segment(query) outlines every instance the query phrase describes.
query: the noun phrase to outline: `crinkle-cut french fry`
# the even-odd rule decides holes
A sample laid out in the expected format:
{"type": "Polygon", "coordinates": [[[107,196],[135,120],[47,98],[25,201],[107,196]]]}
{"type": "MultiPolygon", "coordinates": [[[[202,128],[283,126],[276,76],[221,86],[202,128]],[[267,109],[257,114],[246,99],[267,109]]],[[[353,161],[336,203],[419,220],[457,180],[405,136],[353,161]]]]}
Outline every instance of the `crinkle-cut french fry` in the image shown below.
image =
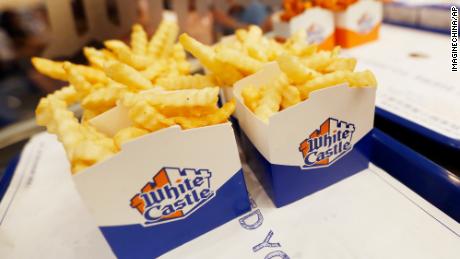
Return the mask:
{"type": "Polygon", "coordinates": [[[297,30],[284,44],[284,48],[292,54],[297,55],[302,52],[306,45],[307,36],[305,30],[297,30]]]}
{"type": "Polygon", "coordinates": [[[180,43],[177,43],[173,45],[173,52],[172,56],[174,60],[179,61],[186,61],[187,58],[185,50],[183,47],[180,43]]]}
{"type": "Polygon", "coordinates": [[[59,62],[50,60],[45,58],[33,57],[31,61],[36,70],[45,75],[51,78],[64,81],[67,81],[67,74],[65,70],[64,70],[62,66],[63,62],[59,62]]]}
{"type": "Polygon", "coordinates": [[[37,125],[42,126],[47,126],[50,122],[52,119],[51,113],[49,111],[49,98],[41,98],[35,110],[35,117],[37,125]]]}
{"type": "Polygon", "coordinates": [[[149,133],[147,130],[136,127],[131,126],[120,130],[114,136],[114,142],[118,149],[121,149],[121,146],[125,143],[129,141],[149,133]]]}
{"type": "Polygon", "coordinates": [[[88,123],[82,123],[81,126],[81,130],[83,133],[86,139],[93,141],[99,145],[103,146],[112,151],[116,153],[117,149],[112,138],[107,137],[107,136],[100,132],[95,128],[91,125],[88,123]]]}
{"type": "Polygon", "coordinates": [[[160,89],[156,88],[149,91],[146,95],[146,100],[152,105],[162,107],[214,107],[218,100],[219,87],[206,87],[208,88],[196,89],[187,89],[183,90],[167,91],[160,89]]]}
{"type": "Polygon", "coordinates": [[[110,61],[115,59],[115,57],[109,52],[102,50],[98,50],[92,47],[84,47],[83,51],[85,56],[91,65],[94,67],[102,70],[107,62],[111,62],[110,61]]]}
{"type": "Polygon", "coordinates": [[[79,99],[78,93],[72,85],[68,85],[70,86],[65,86],[51,94],[50,95],[55,97],[58,99],[63,100],[67,105],[72,104],[78,101],[79,99]]]}
{"type": "Polygon", "coordinates": [[[198,117],[206,115],[215,112],[218,108],[217,104],[215,104],[215,105],[207,107],[193,107],[192,109],[188,107],[162,107],[156,106],[155,108],[162,114],[167,117],[175,117],[179,116],[188,117],[198,117]]]}
{"type": "Polygon", "coordinates": [[[280,68],[287,76],[290,82],[294,84],[300,84],[304,83],[312,78],[319,76],[320,74],[314,70],[307,67],[302,64],[297,57],[285,54],[278,57],[277,62],[280,68]]]}
{"type": "Polygon", "coordinates": [[[184,48],[186,50],[189,52],[200,61],[203,66],[209,69],[214,65],[215,61],[215,55],[214,50],[210,47],[205,45],[191,37],[188,34],[184,33],[179,36],[179,41],[184,48]]]}
{"type": "Polygon", "coordinates": [[[148,43],[147,34],[143,28],[140,24],[136,24],[132,26],[132,29],[130,42],[133,53],[139,55],[145,55],[147,52],[147,45],[148,43]]]}
{"type": "Polygon", "coordinates": [[[330,64],[332,63],[333,59],[331,53],[332,52],[324,51],[320,51],[306,58],[301,59],[302,63],[306,66],[317,71],[322,72],[323,72],[326,67],[330,64]]]}
{"type": "Polygon", "coordinates": [[[242,95],[245,104],[250,110],[254,112],[258,105],[262,96],[262,88],[259,88],[252,85],[247,85],[249,86],[244,87],[241,92],[241,97],[242,95]]]}
{"type": "MultiPolygon", "coordinates": [[[[108,80],[108,78],[103,71],[89,66],[81,65],[74,64],[70,63],[72,67],[74,67],[85,79],[91,83],[95,84],[98,83],[106,83],[108,80]]],[[[64,63],[69,63],[67,62],[66,62],[64,63]]]]}
{"type": "Polygon", "coordinates": [[[151,131],[155,131],[175,124],[171,118],[166,117],[162,114],[154,107],[145,101],[140,101],[135,104],[129,109],[129,116],[130,118],[136,126],[151,131]]]}
{"type": "Polygon", "coordinates": [[[114,52],[117,56],[120,61],[139,70],[143,70],[153,62],[153,59],[145,55],[134,54],[129,47],[124,42],[117,40],[109,40],[104,42],[105,46],[114,52]]]}
{"type": "Polygon", "coordinates": [[[167,90],[172,90],[193,89],[198,89],[208,87],[216,85],[215,84],[212,77],[208,75],[187,75],[183,76],[172,76],[160,78],[156,81],[156,84],[167,90]]]}
{"type": "Polygon", "coordinates": [[[172,21],[164,20],[160,23],[158,28],[148,44],[148,52],[150,56],[155,57],[163,57],[170,54],[168,53],[172,50],[172,46],[178,34],[179,30],[177,23],[172,21]]]}
{"type": "Polygon", "coordinates": [[[210,47],[203,44],[197,41],[184,33],[179,38],[180,43],[182,44],[184,48],[200,61],[202,65],[211,71],[214,77],[219,85],[226,86],[231,86],[235,82],[242,78],[243,76],[237,69],[230,65],[219,61],[215,59],[215,55],[214,50],[210,47]]]}
{"type": "Polygon", "coordinates": [[[173,117],[172,119],[183,128],[186,129],[201,127],[222,123],[228,120],[229,116],[234,112],[235,108],[235,102],[233,99],[232,101],[225,103],[221,108],[210,114],[198,117],[173,117]]]}
{"type": "Polygon", "coordinates": [[[106,40],[108,41],[104,41],[104,46],[115,53],[118,53],[116,52],[122,50],[124,51],[131,52],[131,50],[129,46],[127,44],[120,40],[106,40]]]}
{"type": "Polygon", "coordinates": [[[92,165],[96,163],[106,159],[114,155],[113,151],[105,146],[93,141],[85,139],[85,140],[78,142],[72,150],[73,156],[72,163],[82,163],[92,165]]]}
{"type": "Polygon", "coordinates": [[[93,85],[89,82],[86,79],[70,62],[64,62],[63,67],[67,73],[69,82],[70,82],[77,92],[79,96],[81,99],[88,95],[93,89],[93,85]]]}
{"type": "Polygon", "coordinates": [[[249,56],[257,60],[262,62],[266,62],[268,61],[268,57],[265,49],[260,47],[261,46],[255,43],[249,43],[245,45],[245,46],[249,56]]]}
{"type": "Polygon", "coordinates": [[[313,79],[302,85],[298,86],[301,96],[301,98],[304,99],[308,98],[310,93],[313,91],[324,88],[334,86],[345,83],[347,83],[352,87],[373,87],[377,85],[376,80],[374,76],[370,71],[367,70],[362,72],[338,71],[327,74],[313,79]]]}
{"type": "Polygon", "coordinates": [[[110,87],[106,87],[108,88],[104,88],[98,89],[93,91],[89,94],[82,100],[81,105],[84,109],[87,109],[101,111],[105,111],[115,106],[117,101],[125,89],[110,87]]]}
{"type": "Polygon", "coordinates": [[[45,112],[50,113],[46,116],[50,118],[50,120],[46,125],[49,132],[54,133],[58,136],[58,138],[62,143],[67,152],[67,154],[71,161],[73,157],[72,149],[74,148],[76,144],[84,139],[84,135],[81,131],[80,127],[78,120],[71,111],[67,110],[66,104],[61,100],[54,98],[47,98],[47,109],[45,112]]]}
{"type": "Polygon", "coordinates": [[[289,84],[282,92],[282,97],[281,108],[284,109],[297,104],[297,103],[301,102],[300,93],[297,87],[290,85],[289,84]]]}
{"type": "Polygon", "coordinates": [[[261,62],[251,57],[234,50],[225,47],[216,49],[216,59],[224,63],[229,64],[235,67],[240,71],[246,74],[251,74],[257,72],[262,66],[261,62]]]}
{"type": "Polygon", "coordinates": [[[220,86],[231,86],[237,81],[244,77],[244,75],[231,65],[218,61],[217,61],[208,69],[213,72],[212,73],[215,80],[220,86]]]}
{"type": "Polygon", "coordinates": [[[364,70],[366,71],[358,72],[350,72],[348,75],[347,81],[348,81],[351,87],[377,87],[377,81],[374,74],[370,71],[368,70],[364,70]]]}
{"type": "Polygon", "coordinates": [[[173,55],[174,49],[174,45],[179,34],[179,27],[177,23],[176,22],[172,22],[168,31],[163,48],[163,52],[160,52],[161,56],[163,57],[167,57],[171,55],[173,55]]]}
{"type": "Polygon", "coordinates": [[[250,25],[247,32],[247,37],[243,40],[246,42],[254,42],[254,43],[260,40],[263,34],[261,28],[255,25],[250,25]]]}
{"type": "Polygon", "coordinates": [[[317,52],[318,48],[318,45],[316,44],[309,44],[298,50],[297,56],[301,57],[303,58],[308,57],[312,55],[317,52]]]}
{"type": "Polygon", "coordinates": [[[244,47],[242,43],[242,42],[236,40],[231,38],[232,39],[224,39],[214,45],[213,48],[220,48],[224,47],[239,51],[244,51],[244,47]]]}
{"type": "Polygon", "coordinates": [[[82,122],[86,122],[90,120],[95,117],[101,113],[100,111],[95,111],[88,109],[84,109],[82,115],[81,120],[82,122]]]}
{"type": "Polygon", "coordinates": [[[74,175],[75,174],[88,168],[92,165],[82,161],[74,161],[71,165],[71,171],[74,175]]]}
{"type": "Polygon", "coordinates": [[[277,59],[278,57],[279,56],[286,52],[282,45],[277,42],[273,39],[269,39],[268,41],[267,56],[269,61],[272,61],[277,59]]]}
{"type": "Polygon", "coordinates": [[[129,108],[133,106],[137,103],[146,99],[146,95],[142,94],[137,94],[129,92],[124,92],[121,96],[121,104],[126,107],[129,108]]]}
{"type": "Polygon", "coordinates": [[[144,90],[152,88],[153,86],[150,81],[146,78],[139,72],[133,68],[125,64],[118,62],[114,62],[109,64],[105,67],[105,71],[110,78],[117,82],[127,86],[130,90],[135,91],[144,90]]]}
{"type": "Polygon", "coordinates": [[[332,73],[326,74],[324,75],[311,80],[302,85],[298,86],[301,96],[303,100],[309,97],[310,92],[327,87],[334,86],[342,83],[346,83],[348,75],[351,72],[343,71],[337,71],[332,73]]]}
{"type": "Polygon", "coordinates": [[[170,62],[169,69],[171,71],[175,71],[179,74],[177,75],[189,75],[191,72],[191,64],[187,61],[178,61],[174,60],[170,62]]]}
{"type": "Polygon", "coordinates": [[[289,85],[288,81],[285,75],[281,74],[279,78],[272,82],[268,85],[264,86],[264,94],[254,112],[256,116],[260,118],[263,121],[267,123],[270,116],[279,111],[282,99],[282,93],[288,84],[289,85]]]}
{"type": "Polygon", "coordinates": [[[158,62],[153,63],[146,68],[145,70],[141,71],[141,74],[146,78],[151,81],[153,81],[161,75],[167,69],[167,65],[163,62],[162,61],[158,61],[158,62]]]}
{"type": "Polygon", "coordinates": [[[83,65],[79,65],[68,62],[58,62],[49,60],[35,57],[31,59],[34,66],[39,72],[52,78],[61,80],[68,81],[68,73],[64,67],[64,64],[67,64],[68,67],[72,67],[85,77],[89,82],[94,83],[99,83],[97,82],[103,83],[107,81],[107,77],[105,76],[104,72],[95,68],[83,65]]]}
{"type": "Polygon", "coordinates": [[[240,41],[240,42],[244,42],[244,41],[247,37],[248,31],[246,29],[240,28],[235,31],[235,35],[236,39],[240,41]]]}
{"type": "Polygon", "coordinates": [[[356,59],[352,58],[335,58],[324,70],[325,73],[328,73],[341,70],[353,72],[355,68],[357,62],[356,59]]]}

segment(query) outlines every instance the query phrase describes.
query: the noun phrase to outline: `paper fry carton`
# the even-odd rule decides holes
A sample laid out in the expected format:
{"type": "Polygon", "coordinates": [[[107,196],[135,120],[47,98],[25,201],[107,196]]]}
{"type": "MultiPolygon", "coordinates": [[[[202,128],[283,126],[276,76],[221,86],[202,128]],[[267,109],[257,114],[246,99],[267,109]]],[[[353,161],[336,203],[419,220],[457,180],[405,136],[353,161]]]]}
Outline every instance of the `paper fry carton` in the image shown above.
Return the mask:
{"type": "Polygon", "coordinates": [[[285,22],[280,19],[280,13],[275,14],[273,17],[273,29],[275,37],[286,39],[299,30],[306,30],[307,36],[307,40],[309,44],[318,44],[320,49],[329,50],[333,48],[335,44],[334,39],[334,17],[332,12],[326,9],[315,7],[307,10],[301,14],[292,18],[289,22],[285,22]]]}
{"type": "Polygon", "coordinates": [[[92,213],[104,236],[118,258],[154,258],[223,224],[249,210],[250,206],[233,131],[230,123],[185,130],[181,130],[180,126],[173,126],[144,136],[124,144],[118,154],[75,175],[74,182],[83,200],[92,213]]]}
{"type": "Polygon", "coordinates": [[[364,138],[373,126],[376,88],[354,88],[345,84],[314,91],[307,100],[271,116],[267,124],[254,115],[244,104],[241,94],[242,88],[247,85],[263,85],[275,80],[281,72],[276,63],[270,63],[258,72],[237,82],[234,87],[234,92],[237,103],[236,114],[241,130],[242,146],[247,158],[248,163],[256,174],[277,207],[283,206],[329,186],[368,167],[367,148],[364,138]]]}
{"type": "Polygon", "coordinates": [[[357,46],[370,41],[376,40],[378,37],[383,14],[382,5],[381,1],[371,0],[362,0],[351,5],[344,11],[335,13],[335,28],[336,44],[346,48],[357,46]]]}

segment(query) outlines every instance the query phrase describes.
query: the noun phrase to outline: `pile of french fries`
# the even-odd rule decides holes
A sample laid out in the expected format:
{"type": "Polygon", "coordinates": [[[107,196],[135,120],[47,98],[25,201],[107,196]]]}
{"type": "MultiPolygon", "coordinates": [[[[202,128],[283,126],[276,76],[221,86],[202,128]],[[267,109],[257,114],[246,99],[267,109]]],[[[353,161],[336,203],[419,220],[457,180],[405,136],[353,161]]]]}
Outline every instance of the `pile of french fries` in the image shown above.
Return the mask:
{"type": "Polygon", "coordinates": [[[294,17],[302,13],[306,10],[312,7],[312,2],[309,0],[283,0],[283,5],[282,3],[283,8],[283,12],[281,13],[280,18],[283,21],[288,22],[294,17]]]}
{"type": "Polygon", "coordinates": [[[349,6],[357,2],[359,0],[313,0],[314,6],[318,6],[323,8],[328,9],[332,11],[342,11],[346,9],[349,6]]]}
{"type": "Polygon", "coordinates": [[[283,0],[283,10],[279,18],[283,21],[288,22],[294,17],[315,6],[320,7],[334,11],[342,11],[346,9],[349,5],[353,4],[359,0],[283,0]]]}
{"type": "Polygon", "coordinates": [[[146,33],[140,25],[133,25],[130,46],[119,40],[109,40],[104,42],[106,48],[100,49],[85,47],[84,53],[90,65],[73,64],[69,62],[58,62],[40,58],[32,58],[33,64],[38,71],[52,78],[67,81],[69,85],[49,95],[41,100],[36,110],[36,120],[39,125],[46,126],[48,131],[57,135],[65,149],[71,165],[72,172],[77,173],[117,153],[123,143],[154,131],[174,125],[178,125],[184,129],[201,127],[226,122],[235,109],[235,104],[233,100],[218,107],[219,87],[230,87],[239,80],[258,71],[269,62],[277,62],[282,71],[279,77],[268,85],[251,85],[244,88],[241,93],[246,106],[265,123],[275,113],[294,105],[308,98],[310,93],[315,90],[347,82],[352,87],[363,87],[376,86],[376,80],[370,71],[354,72],[356,60],[337,56],[339,51],[338,47],[332,51],[317,51],[317,45],[307,45],[305,32],[301,31],[295,34],[283,43],[264,37],[260,28],[256,26],[237,30],[234,39],[223,41],[213,46],[206,46],[186,34],[182,34],[176,44],[179,29],[176,22],[163,20],[154,35],[149,39],[146,33]],[[121,129],[112,136],[104,134],[96,129],[91,123],[92,119],[116,107],[121,106],[127,109],[131,126],[121,129]],[[185,50],[189,52],[199,60],[206,70],[206,75],[191,74],[190,65],[187,61],[185,50]],[[67,107],[78,102],[83,110],[82,118],[78,119],[67,107]]]}
{"type": "Polygon", "coordinates": [[[205,126],[225,122],[235,109],[233,100],[219,108],[217,104],[219,89],[210,75],[190,75],[190,65],[186,59],[186,54],[181,44],[176,42],[179,29],[175,21],[163,20],[150,40],[140,24],[132,27],[130,46],[119,40],[104,41],[105,49],[84,48],[84,53],[90,65],[73,64],[69,62],[58,62],[42,58],[33,58],[32,63],[38,71],[52,78],[67,81],[69,85],[41,99],[36,110],[36,120],[39,125],[46,126],[48,131],[57,135],[65,149],[71,165],[72,172],[76,173],[111,156],[119,151],[122,144],[132,139],[169,126],[178,125],[185,129],[205,126]],[[129,111],[129,118],[133,125],[119,130],[114,136],[109,136],[97,130],[91,123],[91,119],[112,109],[120,104],[129,111]],[[81,121],[68,109],[69,105],[79,103],[83,110],[81,121]]]}
{"type": "Polygon", "coordinates": [[[203,45],[185,34],[180,36],[180,41],[186,50],[193,54],[205,67],[209,73],[220,86],[231,86],[238,80],[259,70],[268,62],[272,61],[277,62],[283,72],[278,79],[267,85],[251,85],[244,88],[241,93],[246,106],[264,122],[268,122],[269,117],[277,112],[287,108],[307,99],[311,92],[319,89],[344,83],[348,83],[352,87],[372,87],[378,85],[371,71],[354,72],[357,61],[353,58],[339,57],[340,48],[338,47],[331,51],[318,51],[317,46],[307,44],[305,31],[300,31],[291,36],[287,41],[281,44],[274,40],[264,37],[260,28],[256,26],[251,26],[247,29],[236,30],[235,39],[224,41],[212,47],[203,45]]]}

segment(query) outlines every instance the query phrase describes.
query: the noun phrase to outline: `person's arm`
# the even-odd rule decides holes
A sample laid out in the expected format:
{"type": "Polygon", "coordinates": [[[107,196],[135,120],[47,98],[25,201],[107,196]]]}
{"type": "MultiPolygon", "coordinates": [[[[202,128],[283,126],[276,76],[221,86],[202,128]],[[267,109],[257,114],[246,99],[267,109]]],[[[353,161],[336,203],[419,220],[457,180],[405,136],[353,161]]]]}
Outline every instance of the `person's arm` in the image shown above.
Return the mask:
{"type": "Polygon", "coordinates": [[[238,22],[238,21],[231,17],[221,10],[214,8],[213,7],[212,12],[214,20],[214,21],[228,28],[235,29],[246,27],[246,24],[238,22]]]}

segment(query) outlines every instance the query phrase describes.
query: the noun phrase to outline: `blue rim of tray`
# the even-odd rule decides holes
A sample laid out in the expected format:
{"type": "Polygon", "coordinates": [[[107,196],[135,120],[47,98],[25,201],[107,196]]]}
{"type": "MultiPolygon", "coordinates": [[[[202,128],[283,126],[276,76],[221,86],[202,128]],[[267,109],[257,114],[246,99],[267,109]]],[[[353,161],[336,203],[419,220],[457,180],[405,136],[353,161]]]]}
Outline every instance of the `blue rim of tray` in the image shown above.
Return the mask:
{"type": "Polygon", "coordinates": [[[409,130],[417,133],[424,137],[434,141],[435,142],[455,150],[460,151],[460,140],[458,139],[451,138],[432,130],[418,124],[395,114],[381,108],[377,107],[376,108],[375,112],[377,116],[380,116],[388,120],[393,123],[400,125],[409,130]]]}

